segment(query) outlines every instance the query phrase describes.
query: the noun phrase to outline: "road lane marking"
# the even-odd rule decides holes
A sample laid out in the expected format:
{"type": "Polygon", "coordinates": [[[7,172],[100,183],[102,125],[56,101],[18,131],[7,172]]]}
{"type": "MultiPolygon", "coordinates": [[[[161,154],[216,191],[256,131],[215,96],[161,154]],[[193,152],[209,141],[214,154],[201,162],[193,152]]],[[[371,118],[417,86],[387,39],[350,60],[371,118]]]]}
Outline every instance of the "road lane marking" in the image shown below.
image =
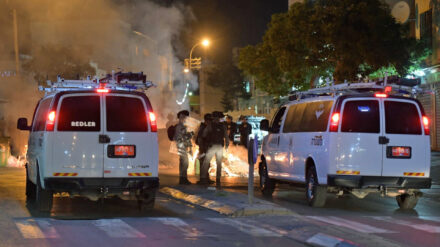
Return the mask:
{"type": "Polygon", "coordinates": [[[240,220],[236,219],[224,218],[208,218],[208,220],[216,223],[231,226],[247,234],[257,237],[281,237],[282,235],[278,233],[249,224],[245,223],[240,220]]]}
{"type": "Polygon", "coordinates": [[[15,224],[24,238],[29,239],[38,239],[49,238],[47,239],[59,238],[59,236],[55,228],[46,220],[38,219],[39,220],[31,219],[23,219],[21,220],[16,220],[15,224]]]}
{"type": "Polygon", "coordinates": [[[190,238],[211,237],[220,237],[217,235],[206,234],[202,232],[201,232],[196,228],[191,226],[180,218],[161,217],[159,218],[153,218],[150,220],[158,221],[165,225],[171,226],[176,228],[181,232],[183,233],[185,237],[190,238]]]}
{"type": "Polygon", "coordinates": [[[338,246],[341,242],[342,244],[343,240],[338,238],[321,233],[318,233],[306,240],[307,243],[319,246],[326,247],[333,247],[338,246]]]}
{"type": "Polygon", "coordinates": [[[431,233],[440,233],[440,226],[433,225],[427,224],[418,224],[410,221],[397,219],[389,216],[383,217],[373,216],[375,217],[370,217],[372,218],[379,221],[383,221],[408,227],[418,230],[419,230],[431,233]]]}
{"type": "Polygon", "coordinates": [[[140,232],[133,228],[123,221],[119,219],[103,219],[99,220],[96,220],[91,223],[96,226],[98,228],[106,233],[109,237],[114,238],[146,238],[146,236],[140,232]]]}
{"type": "Polygon", "coordinates": [[[396,232],[380,228],[375,227],[365,224],[354,221],[344,219],[339,217],[329,216],[328,217],[324,216],[305,216],[308,218],[327,223],[347,228],[363,233],[394,233],[396,232]]]}

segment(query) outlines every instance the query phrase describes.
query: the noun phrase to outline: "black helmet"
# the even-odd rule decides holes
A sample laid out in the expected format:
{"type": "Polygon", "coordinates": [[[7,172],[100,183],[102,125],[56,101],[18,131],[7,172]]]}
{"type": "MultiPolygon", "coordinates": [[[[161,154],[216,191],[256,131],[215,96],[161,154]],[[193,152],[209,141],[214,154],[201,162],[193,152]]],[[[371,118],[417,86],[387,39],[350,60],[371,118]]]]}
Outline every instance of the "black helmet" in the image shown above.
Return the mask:
{"type": "Polygon", "coordinates": [[[212,120],[212,114],[208,113],[204,115],[204,119],[205,121],[209,121],[212,120]]]}
{"type": "Polygon", "coordinates": [[[183,111],[179,111],[177,114],[177,118],[181,117],[180,116],[180,115],[189,116],[189,111],[185,110],[181,110],[183,111]]]}

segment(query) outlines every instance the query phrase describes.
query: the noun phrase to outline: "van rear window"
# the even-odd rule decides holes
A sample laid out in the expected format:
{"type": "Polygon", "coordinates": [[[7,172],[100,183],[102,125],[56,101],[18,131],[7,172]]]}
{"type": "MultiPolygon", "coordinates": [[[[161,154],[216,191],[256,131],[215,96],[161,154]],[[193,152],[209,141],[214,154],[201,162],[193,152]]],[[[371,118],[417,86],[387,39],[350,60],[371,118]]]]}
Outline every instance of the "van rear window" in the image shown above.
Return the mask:
{"type": "Polygon", "coordinates": [[[421,123],[420,117],[416,105],[412,103],[401,102],[395,101],[385,101],[385,109],[386,133],[391,134],[411,134],[420,135],[422,134],[421,123]]]}
{"type": "Polygon", "coordinates": [[[147,132],[148,130],[147,116],[145,108],[143,103],[140,98],[129,97],[119,96],[107,96],[106,99],[107,131],[134,132],[147,132]]]}
{"type": "Polygon", "coordinates": [[[380,133],[380,121],[379,102],[376,100],[361,100],[357,101],[346,101],[343,111],[341,128],[341,132],[369,133],[380,133]]]}
{"type": "Polygon", "coordinates": [[[100,131],[101,122],[100,113],[100,96],[70,96],[62,99],[58,120],[58,124],[57,131],[100,131]]]}

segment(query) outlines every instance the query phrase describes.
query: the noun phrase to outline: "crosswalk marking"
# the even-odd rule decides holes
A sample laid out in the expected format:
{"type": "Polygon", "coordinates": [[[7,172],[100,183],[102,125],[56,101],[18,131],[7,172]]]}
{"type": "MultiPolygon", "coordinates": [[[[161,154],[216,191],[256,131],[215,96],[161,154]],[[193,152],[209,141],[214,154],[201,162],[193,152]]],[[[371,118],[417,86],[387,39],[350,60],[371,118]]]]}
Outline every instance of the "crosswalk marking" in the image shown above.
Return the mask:
{"type": "Polygon", "coordinates": [[[231,226],[243,232],[251,235],[257,237],[281,237],[282,235],[278,233],[262,228],[258,227],[257,226],[245,223],[241,220],[228,218],[209,218],[210,221],[221,224],[231,226]]]}
{"type": "Polygon", "coordinates": [[[423,231],[431,233],[440,233],[440,226],[433,225],[427,224],[418,224],[410,221],[393,218],[391,217],[388,216],[384,217],[370,217],[376,220],[389,222],[390,223],[396,224],[409,227],[414,229],[423,231]]]}
{"type": "Polygon", "coordinates": [[[59,238],[59,236],[57,232],[53,226],[46,220],[42,220],[40,219],[36,220],[32,219],[22,219],[20,220],[16,220],[15,224],[24,238],[29,239],[55,238],[59,238]]]}
{"type": "Polygon", "coordinates": [[[179,218],[172,218],[163,217],[159,218],[153,218],[150,220],[158,221],[165,225],[167,225],[172,226],[176,228],[186,236],[184,237],[190,238],[211,237],[219,237],[216,235],[212,235],[206,234],[191,226],[181,219],[179,218]]]}
{"type": "Polygon", "coordinates": [[[339,245],[343,240],[335,237],[320,233],[318,233],[306,240],[307,243],[319,246],[326,247],[334,247],[339,245]]]}
{"type": "Polygon", "coordinates": [[[355,230],[356,231],[363,233],[395,233],[395,232],[380,228],[375,227],[365,224],[354,221],[352,221],[338,217],[330,216],[305,216],[308,218],[335,225],[355,230]]]}
{"type": "Polygon", "coordinates": [[[95,220],[92,224],[96,226],[98,228],[106,233],[108,237],[115,238],[145,238],[146,236],[140,232],[133,228],[123,221],[119,219],[103,219],[99,220],[95,220]]]}

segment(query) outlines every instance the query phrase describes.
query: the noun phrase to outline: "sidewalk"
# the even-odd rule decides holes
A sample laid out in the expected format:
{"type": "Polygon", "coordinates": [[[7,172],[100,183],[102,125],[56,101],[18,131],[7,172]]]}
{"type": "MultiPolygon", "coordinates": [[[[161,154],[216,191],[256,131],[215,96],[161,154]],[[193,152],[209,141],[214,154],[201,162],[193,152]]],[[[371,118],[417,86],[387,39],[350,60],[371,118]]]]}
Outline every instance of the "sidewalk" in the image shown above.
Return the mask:
{"type": "Polygon", "coordinates": [[[217,212],[226,216],[236,217],[245,216],[278,215],[295,215],[294,212],[270,202],[256,198],[253,199],[253,203],[249,204],[248,198],[246,195],[239,193],[221,190],[217,190],[216,187],[207,187],[195,185],[188,186],[169,186],[161,188],[160,192],[179,200],[182,200],[191,204],[206,208],[217,212]]]}

